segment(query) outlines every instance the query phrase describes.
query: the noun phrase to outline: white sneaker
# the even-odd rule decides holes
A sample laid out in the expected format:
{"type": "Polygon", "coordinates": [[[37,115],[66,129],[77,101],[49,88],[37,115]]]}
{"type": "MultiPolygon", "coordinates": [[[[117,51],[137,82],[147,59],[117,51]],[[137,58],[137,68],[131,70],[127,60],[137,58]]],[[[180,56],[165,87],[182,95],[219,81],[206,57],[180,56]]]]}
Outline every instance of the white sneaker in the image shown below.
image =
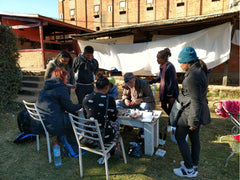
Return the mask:
{"type": "MultiPolygon", "coordinates": [[[[186,168],[184,162],[185,161],[180,161],[180,163],[181,167],[186,168]]],[[[193,166],[194,171],[198,173],[198,166],[193,166]]]]}
{"type": "MultiPolygon", "coordinates": [[[[103,156],[96,161],[100,164],[104,164],[105,163],[104,156],[103,156]]],[[[107,160],[111,157],[110,153],[107,153],[107,160]]]]}
{"type": "Polygon", "coordinates": [[[195,172],[193,168],[189,169],[182,167],[178,168],[173,169],[174,174],[181,177],[185,177],[192,178],[197,177],[197,172],[195,172]]]}

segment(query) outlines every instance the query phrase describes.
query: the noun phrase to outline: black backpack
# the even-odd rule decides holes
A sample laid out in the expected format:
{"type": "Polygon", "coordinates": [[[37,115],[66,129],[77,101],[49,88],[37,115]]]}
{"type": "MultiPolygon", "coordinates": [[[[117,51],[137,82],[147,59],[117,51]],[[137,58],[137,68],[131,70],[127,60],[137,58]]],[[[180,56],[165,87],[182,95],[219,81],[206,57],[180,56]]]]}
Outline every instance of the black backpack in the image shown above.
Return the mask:
{"type": "Polygon", "coordinates": [[[19,112],[17,117],[18,127],[21,133],[15,138],[14,143],[18,143],[31,142],[35,140],[36,140],[36,136],[37,136],[36,134],[32,134],[30,129],[31,125],[31,118],[27,110],[24,108],[23,110],[19,112]]]}
{"type": "Polygon", "coordinates": [[[31,133],[30,129],[31,125],[31,118],[27,110],[24,108],[23,110],[19,112],[17,117],[18,127],[20,131],[20,132],[31,133]]]}

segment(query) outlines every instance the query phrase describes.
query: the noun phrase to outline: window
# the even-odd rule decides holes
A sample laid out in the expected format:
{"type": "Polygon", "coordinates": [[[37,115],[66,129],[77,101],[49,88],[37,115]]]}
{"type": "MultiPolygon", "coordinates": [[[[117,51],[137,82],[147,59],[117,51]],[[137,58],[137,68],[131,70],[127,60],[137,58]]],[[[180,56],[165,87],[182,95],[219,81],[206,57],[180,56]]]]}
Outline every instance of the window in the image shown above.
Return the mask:
{"type": "Polygon", "coordinates": [[[126,11],[120,11],[119,13],[120,15],[125,14],[126,14],[126,11]]]}
{"type": "Polygon", "coordinates": [[[94,12],[97,13],[99,12],[100,6],[101,5],[94,5],[94,12]]]}
{"type": "Polygon", "coordinates": [[[100,29],[100,27],[96,27],[96,31],[99,31],[100,29]]]}
{"type": "Polygon", "coordinates": [[[99,18],[99,17],[98,13],[97,15],[94,15],[94,18],[99,18]]]}
{"type": "Polygon", "coordinates": [[[147,7],[147,11],[149,11],[153,10],[153,7],[147,7]]]}
{"type": "Polygon", "coordinates": [[[184,6],[184,2],[178,2],[177,5],[177,7],[184,6]]]}
{"type": "Polygon", "coordinates": [[[108,12],[112,12],[112,6],[108,6],[108,12]]]}
{"type": "Polygon", "coordinates": [[[70,11],[70,16],[74,16],[75,12],[74,8],[73,10],[72,8],[70,11]]]}
{"type": "Polygon", "coordinates": [[[147,0],[147,4],[152,4],[153,2],[153,0],[147,0]]]}
{"type": "Polygon", "coordinates": [[[126,2],[124,1],[120,1],[120,8],[125,8],[126,6],[126,2]]]}
{"type": "Polygon", "coordinates": [[[60,19],[63,19],[63,13],[60,14],[60,19]]]}

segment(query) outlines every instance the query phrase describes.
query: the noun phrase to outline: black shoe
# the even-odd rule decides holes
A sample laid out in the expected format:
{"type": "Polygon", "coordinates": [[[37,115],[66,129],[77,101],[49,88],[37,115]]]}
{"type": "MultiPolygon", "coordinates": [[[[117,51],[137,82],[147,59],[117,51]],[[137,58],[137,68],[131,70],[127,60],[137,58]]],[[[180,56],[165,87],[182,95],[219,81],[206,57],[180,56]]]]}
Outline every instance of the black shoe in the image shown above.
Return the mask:
{"type": "Polygon", "coordinates": [[[124,130],[122,131],[127,132],[131,132],[133,129],[133,127],[129,126],[124,126],[124,130]]]}

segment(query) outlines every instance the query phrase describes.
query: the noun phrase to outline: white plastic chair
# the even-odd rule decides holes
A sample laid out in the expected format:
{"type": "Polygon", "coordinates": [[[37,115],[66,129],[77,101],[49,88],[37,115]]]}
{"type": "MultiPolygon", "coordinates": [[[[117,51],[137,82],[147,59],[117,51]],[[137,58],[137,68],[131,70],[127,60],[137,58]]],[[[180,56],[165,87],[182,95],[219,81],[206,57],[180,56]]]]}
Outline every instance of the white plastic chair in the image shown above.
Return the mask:
{"type": "MultiPolygon", "coordinates": [[[[82,149],[99,155],[104,156],[105,167],[106,177],[107,180],[109,179],[108,166],[108,162],[107,153],[115,146],[117,139],[114,139],[113,141],[104,144],[102,138],[101,133],[98,122],[96,119],[86,119],[78,116],[72,115],[74,114],[69,113],[69,115],[72,125],[75,135],[79,148],[79,159],[80,177],[83,177],[82,154],[82,149]],[[86,138],[91,140],[98,141],[100,145],[100,147],[92,148],[85,146],[81,143],[81,138],[86,138]],[[94,137],[87,135],[89,134],[93,134],[95,136],[94,137]]],[[[121,148],[123,154],[124,162],[126,165],[127,161],[122,138],[120,138],[120,142],[121,148]]]]}
{"type": "MultiPolygon", "coordinates": [[[[23,102],[28,112],[32,119],[33,118],[35,120],[40,121],[42,125],[45,132],[47,143],[48,153],[49,163],[53,162],[52,161],[51,156],[50,141],[49,138],[49,134],[42,120],[41,116],[35,103],[33,103],[27,102],[23,100],[23,102]]],[[[37,135],[36,140],[37,146],[37,150],[38,152],[40,148],[39,147],[39,135],[37,135]]]]}

